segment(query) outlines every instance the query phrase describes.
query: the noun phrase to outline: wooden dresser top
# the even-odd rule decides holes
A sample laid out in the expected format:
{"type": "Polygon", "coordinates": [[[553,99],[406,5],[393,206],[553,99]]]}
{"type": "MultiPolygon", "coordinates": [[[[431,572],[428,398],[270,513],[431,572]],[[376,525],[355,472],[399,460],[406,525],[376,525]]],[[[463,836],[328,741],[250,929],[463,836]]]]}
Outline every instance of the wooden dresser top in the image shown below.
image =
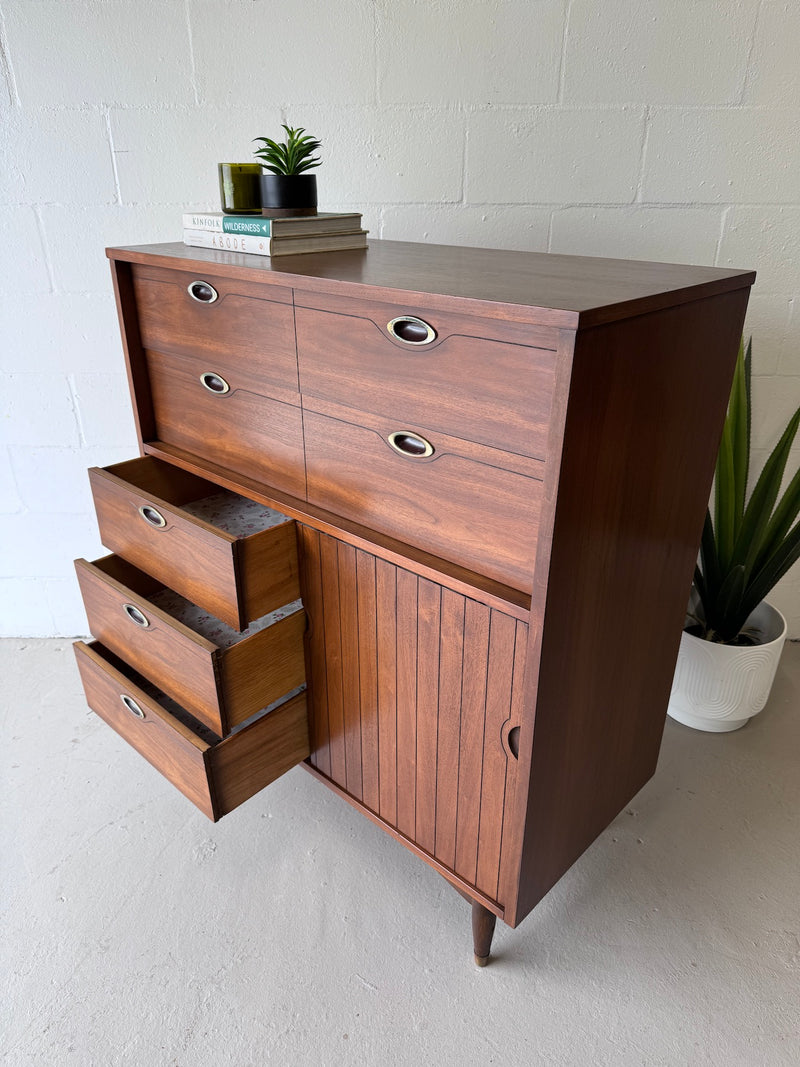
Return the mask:
{"type": "Polygon", "coordinates": [[[370,240],[368,249],[270,258],[239,253],[189,247],[179,242],[107,249],[108,258],[136,263],[147,262],[192,271],[200,269],[226,276],[328,292],[405,302],[418,301],[430,306],[452,306],[452,299],[470,302],[478,313],[570,329],[584,328],[753,285],[754,271],[710,267],[377,240],[370,240]]]}

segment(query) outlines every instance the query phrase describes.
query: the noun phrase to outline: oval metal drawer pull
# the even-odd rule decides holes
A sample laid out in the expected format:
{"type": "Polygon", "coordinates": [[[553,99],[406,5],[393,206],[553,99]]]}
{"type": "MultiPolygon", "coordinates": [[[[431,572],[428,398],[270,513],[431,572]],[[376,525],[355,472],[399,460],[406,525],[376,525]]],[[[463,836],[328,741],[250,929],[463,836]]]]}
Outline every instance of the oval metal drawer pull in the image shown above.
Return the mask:
{"type": "Polygon", "coordinates": [[[219,295],[217,291],[210,283],[199,279],[193,281],[188,285],[187,290],[192,299],[200,303],[209,304],[217,300],[219,295]]]}
{"type": "Polygon", "coordinates": [[[155,528],[162,528],[166,526],[167,522],[163,515],[155,508],[150,505],[143,505],[138,508],[139,513],[146,522],[151,526],[155,528]]]}
{"type": "Polygon", "coordinates": [[[431,343],[436,337],[436,331],[425,321],[415,316],[405,315],[393,319],[388,322],[386,327],[391,336],[406,344],[419,346],[431,343]]]}
{"type": "Polygon", "coordinates": [[[124,603],[123,609],[128,618],[135,624],[142,628],[149,628],[150,622],[146,615],[134,605],[129,603],[124,603]]]}
{"type": "Polygon", "coordinates": [[[200,375],[200,380],[203,386],[209,391],[217,395],[223,395],[230,392],[230,385],[222,376],[214,372],[205,372],[200,375]]]}
{"type": "Polygon", "coordinates": [[[125,708],[136,717],[140,719],[145,719],[145,713],[136,701],[126,694],[121,694],[120,699],[125,708]]]}
{"type": "Polygon", "coordinates": [[[424,438],[409,431],[395,431],[389,435],[388,440],[391,447],[399,454],[405,457],[420,458],[428,457],[434,453],[434,446],[424,438]]]}

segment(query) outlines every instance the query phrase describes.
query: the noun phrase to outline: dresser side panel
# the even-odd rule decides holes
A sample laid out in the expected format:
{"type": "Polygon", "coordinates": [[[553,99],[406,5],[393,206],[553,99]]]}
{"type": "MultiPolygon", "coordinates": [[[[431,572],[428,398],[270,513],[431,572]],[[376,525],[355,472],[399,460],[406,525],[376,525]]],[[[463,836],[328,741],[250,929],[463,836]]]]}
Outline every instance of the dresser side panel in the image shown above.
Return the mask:
{"type": "Polygon", "coordinates": [[[533,750],[520,754],[521,765],[530,760],[524,831],[519,852],[519,893],[505,919],[515,926],[612,820],[655,771],[679,640],[749,292],[747,288],[577,334],[548,575],[539,675],[529,677],[529,706],[537,686],[534,730],[519,739],[533,750]]]}
{"type": "Polygon", "coordinates": [[[140,448],[143,453],[143,443],[155,437],[155,422],[149,374],[141,338],[131,264],[123,261],[111,260],[110,265],[128,382],[136,430],[140,448]]]}

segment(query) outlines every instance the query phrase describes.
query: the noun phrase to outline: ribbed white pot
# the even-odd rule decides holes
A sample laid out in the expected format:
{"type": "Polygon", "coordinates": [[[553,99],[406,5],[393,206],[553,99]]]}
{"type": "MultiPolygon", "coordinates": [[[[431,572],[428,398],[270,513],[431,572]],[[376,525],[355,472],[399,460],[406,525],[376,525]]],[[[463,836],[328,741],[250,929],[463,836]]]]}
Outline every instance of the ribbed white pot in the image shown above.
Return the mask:
{"type": "Polygon", "coordinates": [[[782,613],[763,601],[747,619],[747,627],[760,631],[764,638],[763,643],[750,647],[737,647],[706,641],[684,632],[682,636],[668,709],[670,717],[692,728],[713,732],[728,732],[742,727],[766,705],[786,638],[787,625],[782,613]]]}

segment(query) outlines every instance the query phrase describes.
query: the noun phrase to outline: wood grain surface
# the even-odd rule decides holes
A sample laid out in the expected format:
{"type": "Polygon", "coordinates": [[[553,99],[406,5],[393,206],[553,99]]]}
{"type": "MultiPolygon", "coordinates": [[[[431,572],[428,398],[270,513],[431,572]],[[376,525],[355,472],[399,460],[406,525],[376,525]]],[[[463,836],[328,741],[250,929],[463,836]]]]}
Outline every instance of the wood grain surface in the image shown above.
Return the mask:
{"type": "MultiPolygon", "coordinates": [[[[311,289],[295,288],[294,293],[295,312],[306,309],[372,320],[399,351],[407,350],[409,346],[390,334],[386,326],[390,320],[408,315],[420,317],[434,328],[436,333],[435,345],[447,338],[460,335],[537,348],[555,350],[557,344],[558,330],[551,326],[536,325],[490,315],[476,315],[466,310],[467,302],[451,301],[449,311],[425,302],[412,302],[404,299],[400,302],[389,302],[381,298],[380,290],[373,291],[369,298],[357,298],[351,293],[331,293],[311,289]]],[[[487,304],[486,309],[491,312],[493,305],[487,304]]]]}
{"type": "Polygon", "coordinates": [[[77,559],[76,569],[92,636],[165,692],[220,737],[305,681],[303,643],[305,616],[301,609],[225,648],[198,634],[148,599],[164,589],[162,585],[117,556],[109,556],[91,563],[77,559]],[[132,621],[123,609],[127,603],[136,607],[149,623],[143,628],[132,621]]]}
{"type": "Polygon", "coordinates": [[[227,647],[219,647],[157,606],[149,598],[163,590],[162,584],[114,555],[90,563],[80,559],[75,563],[91,634],[223,738],[230,730],[305,681],[303,642],[306,617],[301,609],[227,647]],[[133,623],[125,611],[125,604],[133,605],[148,621],[146,628],[133,623]]]}
{"type": "Polygon", "coordinates": [[[573,362],[545,603],[534,602],[533,616],[543,618],[539,677],[530,677],[520,741],[520,782],[516,818],[526,826],[516,868],[508,872],[508,921],[515,926],[650,778],[656,766],[673,672],[747,300],[746,289],[578,334],[573,362]]]}
{"type": "Polygon", "coordinates": [[[502,742],[503,726],[518,712],[528,628],[513,618],[302,525],[300,537],[305,606],[309,616],[307,643],[312,766],[349,796],[444,868],[500,906],[499,883],[507,794],[516,776],[517,761],[507,753],[502,742]]]}
{"type": "Polygon", "coordinates": [[[164,585],[114,555],[90,563],[80,558],[75,564],[91,634],[106,647],[167,693],[221,737],[227,732],[227,711],[221,704],[217,673],[220,650],[211,642],[177,621],[150,601],[148,597],[163,590],[164,585]],[[124,611],[124,604],[132,604],[149,621],[146,629],[136,625],[124,611]]]}
{"type": "Polygon", "coordinates": [[[236,629],[244,629],[249,622],[296,599],[298,590],[295,534],[292,521],[238,538],[182,510],[179,505],[219,492],[217,487],[149,456],[103,469],[93,467],[89,473],[101,537],[105,546],[236,629]],[[138,509],[143,506],[155,507],[167,521],[164,527],[153,527],[143,519],[138,509]],[[249,570],[254,572],[246,580],[242,573],[249,570]]]}
{"type": "Polygon", "coordinates": [[[361,424],[334,419],[306,409],[304,416],[309,502],[395,538],[399,538],[527,593],[531,587],[542,481],[473,458],[480,454],[490,461],[505,454],[489,448],[483,454],[473,445],[395,421],[354,412],[350,418],[361,420],[361,424]],[[426,437],[436,449],[428,460],[397,455],[386,441],[393,430],[409,430],[426,437]]]}
{"type": "MultiPolygon", "coordinates": [[[[505,331],[492,321],[411,308],[414,315],[423,316],[437,334],[433,342],[416,348],[391,338],[385,325],[400,308],[366,301],[340,301],[349,306],[347,312],[296,308],[298,356],[303,396],[310,407],[309,397],[321,398],[392,417],[402,422],[544,460],[553,385],[554,352],[491,336],[505,331]]],[[[554,344],[555,331],[550,330],[548,340],[554,344]]]]}
{"type": "Polygon", "coordinates": [[[133,280],[133,264],[120,260],[110,260],[110,266],[130,396],[138,441],[141,450],[144,441],[153,439],[156,435],[152,414],[152,402],[150,387],[141,339],[133,280]]]}
{"type": "Polygon", "coordinates": [[[214,478],[220,487],[226,488],[272,507],[315,528],[399,565],[408,565],[416,572],[468,596],[473,595],[476,590],[482,599],[525,622],[529,618],[530,595],[459,565],[448,559],[438,557],[415,546],[384,535],[325,509],[307,503],[267,485],[163,442],[151,442],[144,446],[146,454],[160,459],[188,471],[214,478]]]}
{"type": "Polygon", "coordinates": [[[174,718],[133,680],[122,663],[99,645],[76,642],[74,648],[88,704],[110,726],[207,816],[214,819],[214,805],[204,757],[210,746],[181,722],[174,718]],[[120,699],[122,695],[130,696],[144,712],[146,718],[138,719],[125,707],[120,699]]]}
{"type": "Polygon", "coordinates": [[[209,743],[163,707],[157,699],[143,690],[130,669],[118,658],[98,644],[76,642],[74,649],[89,706],[206,815],[216,822],[309,755],[308,728],[305,693],[300,694],[218,743],[209,743]],[[132,697],[145,714],[143,719],[137,718],[121,703],[121,694],[132,697]]]}
{"type": "Polygon", "coordinates": [[[89,473],[101,541],[105,546],[235,628],[241,628],[234,554],[234,539],[228,535],[220,535],[206,524],[197,524],[170,501],[151,493],[141,493],[134,484],[116,476],[113,469],[92,468],[89,473]],[[140,516],[139,507],[154,507],[166,520],[165,527],[153,528],[140,516]]]}
{"type": "Polygon", "coordinates": [[[310,751],[306,694],[301,693],[224,740],[209,753],[208,762],[215,804],[215,820],[223,817],[308,757],[310,751]]]}
{"type": "Polygon", "coordinates": [[[367,250],[270,258],[192,248],[179,243],[107,249],[111,258],[194,271],[218,268],[217,275],[274,286],[289,286],[345,295],[352,299],[382,299],[404,303],[409,300],[433,307],[453,308],[452,298],[458,299],[461,312],[572,329],[613,321],[751,285],[755,272],[723,268],[447,246],[371,239],[367,250]]]}
{"type": "MultiPolygon", "coordinates": [[[[169,244],[110,250],[142,450],[168,462],[92,472],[105,543],[170,586],[184,573],[190,600],[220,605],[239,623],[260,599],[265,575],[284,566],[285,589],[300,587],[309,621],[304,640],[308,694],[288,713],[285,739],[248,728],[201,752],[203,771],[196,772],[197,741],[177,727],[164,763],[214,816],[236,804],[305,749],[311,771],[493,914],[516,926],[654,772],[680,633],[752,272],[748,271],[370,240],[368,250],[270,259],[169,244]],[[215,483],[242,492],[299,520],[268,543],[217,537],[207,523],[182,531],[181,505],[214,490],[215,483]],[[411,314],[430,322],[434,343],[414,349],[386,333],[388,319],[411,314]],[[434,447],[431,456],[401,457],[387,443],[393,430],[419,435],[434,447]],[[136,506],[149,497],[168,510],[167,538],[136,520],[136,506]],[[197,397],[197,378],[206,370],[230,377],[231,394],[197,397]],[[185,288],[193,277],[210,280],[222,297],[207,307],[192,301],[185,288]]],[[[98,701],[123,712],[100,656],[81,653],[98,701]]],[[[488,951],[491,917],[480,910],[477,942],[488,951]]],[[[258,674],[259,656],[246,656],[239,676],[258,674]]],[[[147,580],[134,591],[146,604],[147,580]]]]}
{"type": "Polygon", "coordinates": [[[263,395],[267,385],[250,365],[236,365],[226,354],[212,360],[188,358],[147,350],[146,362],[151,388],[155,437],[203,457],[209,458],[302,499],[306,496],[302,417],[300,407],[263,395]],[[201,375],[211,373],[224,379],[230,390],[225,393],[213,393],[202,385],[201,375]]]}
{"type": "Polygon", "coordinates": [[[258,374],[262,393],[297,405],[299,400],[291,289],[269,288],[210,274],[187,273],[147,265],[132,268],[139,329],[143,348],[198,358],[213,363],[216,358],[225,358],[229,365],[238,366],[258,374]],[[218,298],[210,303],[199,302],[190,296],[187,288],[196,280],[205,281],[218,291],[218,298]]]}

